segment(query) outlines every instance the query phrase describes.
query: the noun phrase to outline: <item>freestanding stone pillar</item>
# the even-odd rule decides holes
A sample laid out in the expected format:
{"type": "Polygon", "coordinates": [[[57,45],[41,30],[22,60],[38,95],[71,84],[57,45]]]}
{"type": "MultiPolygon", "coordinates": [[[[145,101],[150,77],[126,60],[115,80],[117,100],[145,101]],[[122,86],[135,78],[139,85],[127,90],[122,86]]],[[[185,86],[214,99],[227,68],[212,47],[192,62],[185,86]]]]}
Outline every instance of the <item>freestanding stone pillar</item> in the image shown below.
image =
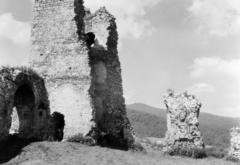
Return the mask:
{"type": "Polygon", "coordinates": [[[164,97],[164,102],[167,108],[167,131],[165,139],[166,141],[165,151],[170,152],[174,152],[178,154],[184,150],[190,151],[196,149],[203,149],[204,145],[199,128],[199,119],[198,121],[201,104],[193,95],[189,95],[188,93],[176,94],[173,91],[169,90],[167,96],[164,97]]]}
{"type": "Polygon", "coordinates": [[[231,134],[231,138],[230,142],[231,144],[230,149],[228,154],[228,158],[232,160],[239,161],[240,161],[240,127],[234,127],[236,128],[232,128],[230,134],[231,134]]]}

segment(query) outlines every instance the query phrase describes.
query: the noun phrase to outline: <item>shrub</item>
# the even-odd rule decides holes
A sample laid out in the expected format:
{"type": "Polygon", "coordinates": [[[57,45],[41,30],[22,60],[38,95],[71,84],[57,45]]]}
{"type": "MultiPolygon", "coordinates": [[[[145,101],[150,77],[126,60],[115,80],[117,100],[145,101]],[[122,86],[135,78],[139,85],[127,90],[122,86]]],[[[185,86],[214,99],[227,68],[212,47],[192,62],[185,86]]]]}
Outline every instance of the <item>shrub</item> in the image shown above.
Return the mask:
{"type": "Polygon", "coordinates": [[[227,152],[224,148],[216,147],[212,147],[210,148],[206,148],[206,153],[209,157],[220,158],[220,159],[226,157],[227,153],[227,152]]]}
{"type": "Polygon", "coordinates": [[[133,145],[130,149],[132,151],[137,152],[141,152],[146,153],[146,151],[142,145],[139,141],[135,141],[133,145]]]}
{"type": "Polygon", "coordinates": [[[240,160],[238,158],[231,156],[227,156],[226,160],[236,162],[240,162],[240,160]]]}
{"type": "Polygon", "coordinates": [[[96,141],[92,138],[87,136],[83,136],[80,132],[80,134],[75,135],[67,139],[69,140],[66,141],[70,142],[74,142],[84,144],[91,146],[95,145],[96,143],[96,141]]]}
{"type": "Polygon", "coordinates": [[[190,157],[198,159],[207,157],[207,155],[205,151],[205,149],[202,149],[194,147],[195,148],[189,147],[180,147],[175,146],[173,147],[172,147],[165,152],[165,154],[171,155],[172,156],[176,155],[190,157]]]}

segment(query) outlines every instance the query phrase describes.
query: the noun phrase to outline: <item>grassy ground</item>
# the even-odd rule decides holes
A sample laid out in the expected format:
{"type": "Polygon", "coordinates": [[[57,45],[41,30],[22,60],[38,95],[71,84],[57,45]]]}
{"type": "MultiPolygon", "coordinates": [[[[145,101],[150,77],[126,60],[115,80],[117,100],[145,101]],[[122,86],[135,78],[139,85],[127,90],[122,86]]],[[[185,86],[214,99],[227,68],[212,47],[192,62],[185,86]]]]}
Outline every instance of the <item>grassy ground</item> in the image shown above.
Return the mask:
{"type": "Polygon", "coordinates": [[[113,150],[113,149],[97,147],[91,147],[83,145],[76,143],[60,143],[56,142],[52,143],[48,142],[40,142],[38,143],[33,143],[22,150],[22,153],[15,158],[6,163],[8,165],[71,165],[132,165],[187,165],[236,165],[236,163],[226,161],[222,159],[207,158],[198,160],[194,159],[178,157],[163,156],[162,153],[155,151],[144,153],[128,151],[113,150]]]}

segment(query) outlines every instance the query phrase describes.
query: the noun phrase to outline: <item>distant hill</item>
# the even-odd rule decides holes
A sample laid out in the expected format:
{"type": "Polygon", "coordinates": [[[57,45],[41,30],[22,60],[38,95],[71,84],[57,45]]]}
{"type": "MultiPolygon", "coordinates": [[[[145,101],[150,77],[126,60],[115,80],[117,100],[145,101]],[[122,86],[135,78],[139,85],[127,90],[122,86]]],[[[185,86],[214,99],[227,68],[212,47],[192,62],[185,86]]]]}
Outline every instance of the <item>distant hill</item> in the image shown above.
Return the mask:
{"type": "MultiPolygon", "coordinates": [[[[161,137],[161,138],[165,136],[166,128],[166,114],[165,110],[149,106],[145,104],[139,103],[134,103],[136,104],[127,105],[128,116],[132,124],[137,135],[141,137],[161,137]]],[[[230,128],[236,126],[240,123],[240,119],[238,118],[223,117],[207,113],[200,113],[200,129],[203,135],[205,143],[208,145],[227,147],[229,146],[229,142],[230,136],[229,132],[230,128]]]]}

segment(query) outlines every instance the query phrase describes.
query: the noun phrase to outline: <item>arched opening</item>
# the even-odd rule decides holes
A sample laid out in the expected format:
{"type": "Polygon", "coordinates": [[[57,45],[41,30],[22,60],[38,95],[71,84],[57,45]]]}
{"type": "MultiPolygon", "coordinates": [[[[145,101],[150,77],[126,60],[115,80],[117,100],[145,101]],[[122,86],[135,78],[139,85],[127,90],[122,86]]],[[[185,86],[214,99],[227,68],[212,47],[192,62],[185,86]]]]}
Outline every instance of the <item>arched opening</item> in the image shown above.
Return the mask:
{"type": "Polygon", "coordinates": [[[92,32],[90,32],[86,34],[86,41],[87,45],[89,48],[94,44],[95,40],[95,34],[92,32]]]}
{"type": "Polygon", "coordinates": [[[64,115],[58,112],[54,112],[52,115],[53,131],[53,136],[54,140],[59,141],[61,141],[63,139],[64,133],[63,131],[64,129],[65,124],[64,115]]]}
{"type": "Polygon", "coordinates": [[[19,136],[22,137],[27,137],[31,134],[33,130],[32,129],[34,118],[35,99],[35,97],[32,89],[30,85],[26,84],[22,84],[17,90],[14,97],[14,107],[16,107],[17,112],[19,119],[19,136]]]}
{"type": "Polygon", "coordinates": [[[18,123],[20,123],[19,118],[16,107],[14,107],[12,113],[11,118],[12,118],[11,122],[11,126],[9,132],[10,135],[15,135],[19,133],[20,124],[18,123]]]}

